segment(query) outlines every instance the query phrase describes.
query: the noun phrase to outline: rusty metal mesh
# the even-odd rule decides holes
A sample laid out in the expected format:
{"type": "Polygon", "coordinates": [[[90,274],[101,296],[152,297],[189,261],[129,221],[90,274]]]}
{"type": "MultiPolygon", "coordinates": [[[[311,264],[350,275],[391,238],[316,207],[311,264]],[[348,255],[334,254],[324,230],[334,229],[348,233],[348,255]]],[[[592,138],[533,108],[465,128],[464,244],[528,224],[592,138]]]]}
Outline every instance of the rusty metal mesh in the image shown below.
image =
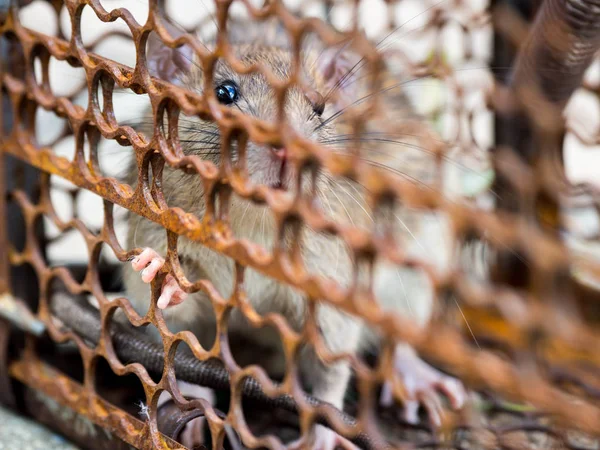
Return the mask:
{"type": "MultiPolygon", "coordinates": [[[[31,201],[19,188],[10,193],[10,201],[20,205],[28,235],[24,248],[8,250],[10,265],[30,264],[41,283],[37,317],[43,321],[53,342],[75,341],[84,365],[83,385],[77,384],[42,362],[31,337],[23,355],[9,367],[13,377],[46,393],[138,448],[175,448],[177,444],[159,432],[157,405],[159,393],[168,390],[181,412],[200,408],[209,420],[213,446],[218,449],[230,425],[247,446],[276,448],[281,442],[260,432],[255,423],[263,410],[242,408],[241,388],[246,378],[254,378],[270,398],[287,393],[298,402],[299,418],[294,424],[306,439],[317,415],[323,414],[335,430],[350,438],[366,433],[375,448],[390,438],[393,447],[514,448],[595,448],[592,436],[600,430],[597,336],[592,295],[573,279],[574,272],[597,276],[600,267],[591,257],[567,249],[553,209],[541,211],[534,198],[543,190],[573,209],[583,207],[573,198],[592,198],[585,205],[595,205],[594,188],[568,184],[553,151],[563,137],[563,127],[550,112],[534,146],[540,148],[539,166],[529,166],[506,149],[495,152],[494,168],[520,200],[517,208],[495,213],[471,200],[450,198],[441,190],[441,167],[451,149],[484,160],[489,149],[476,138],[475,119],[480,112],[503,113],[515,104],[511,91],[491,81],[462,85],[456,82],[459,72],[439,51],[417,61],[405,61],[400,50],[393,55],[403,61],[408,78],[439,80],[454,96],[454,101],[428,113],[433,117],[442,112],[461,123],[440,145],[416,125],[430,151],[434,183],[422,183],[361,160],[361,124],[380,119],[381,93],[389,80],[379,77],[382,51],[357,31],[339,35],[323,22],[299,18],[277,0],[259,8],[246,1],[234,2],[254,20],[276,17],[295,42],[311,31],[329,45],[354,36],[353,47],[364,58],[375,96],[346,115],[351,128],[346,152],[341,155],[292,133],[282,117],[268,123],[218,104],[211,89],[203,96],[149,76],[144,48],[152,30],[170,45],[191,44],[206,74],[217,58],[226,58],[237,71],[246,70],[222,40],[212,53],[190,34],[174,42],[167,29],[161,2],[151,0],[147,21],[139,24],[126,9],[107,10],[99,0],[51,2],[53,9],[70,17],[72,36],[46,36],[21,26],[15,9],[10,11],[0,28],[4,42],[15,51],[3,65],[1,88],[14,120],[11,128],[3,130],[1,151],[42,170],[40,201],[31,201]],[[375,408],[379,388],[385,380],[396,380],[395,393],[401,405],[404,391],[392,369],[390,345],[400,340],[413,345],[421,355],[456,376],[478,392],[461,412],[447,412],[441,432],[397,421],[396,411],[375,408]],[[373,223],[365,228],[334,222],[315,206],[312,190],[282,190],[251,184],[246,173],[243,151],[235,162],[226,156],[248,139],[255,144],[284,145],[290,150],[300,180],[308,180],[317,166],[341,178],[352,178],[364,186],[373,223]],[[115,204],[163,226],[168,237],[165,267],[152,285],[148,314],[141,318],[125,298],[108,299],[100,282],[101,253],[109,248],[124,265],[142,249],[129,247],[115,233],[115,204]],[[382,259],[426,274],[436,295],[436,315],[424,330],[402,315],[383,312],[373,297],[371,266],[382,259]],[[296,369],[301,345],[312,345],[327,363],[343,357],[352,365],[359,398],[348,409],[357,419],[350,427],[329,406],[316,408],[301,395],[303,388],[296,369]],[[391,230],[385,213],[393,202],[414,209],[440,212],[450,219],[452,250],[450,269],[439,272],[431,261],[410,255],[391,230]],[[232,309],[239,309],[253,327],[273,326],[284,344],[287,368],[282,384],[273,384],[264,369],[256,366],[240,367],[232,357],[226,337],[227,321],[232,309]],[[217,322],[216,343],[204,349],[191,332],[170,333],[156,304],[165,274],[172,273],[187,293],[202,292],[210,299],[217,322]],[[174,362],[177,346],[185,341],[199,361],[220,360],[231,378],[231,402],[226,417],[204,401],[187,402],[178,392],[174,362]],[[315,319],[315,307],[325,303],[364,320],[384,336],[378,361],[370,364],[353,354],[333,355],[326,347],[315,319]],[[299,290],[308,298],[305,324],[295,328],[281,315],[260,315],[247,300],[244,279],[248,267],[299,290]],[[151,376],[141,364],[119,360],[109,326],[117,309],[122,309],[133,326],[151,324],[158,329],[164,345],[164,371],[151,376]],[[344,241],[353,259],[353,282],[343,286],[307,269],[300,250],[300,223],[344,241]],[[92,10],[103,23],[121,19],[129,30],[138,55],[134,69],[98,56],[82,43],[80,21],[84,10],[92,10]],[[61,280],[71,294],[90,293],[97,302],[103,328],[95,346],[51,317],[52,280],[61,280]],[[182,236],[236,261],[232,296],[224,298],[208,279],[187,279],[179,262],[177,244],[182,236]],[[459,255],[463,243],[474,236],[499,252],[516,253],[529,275],[522,286],[474,277],[459,255]],[[43,215],[62,233],[77,231],[83,238],[89,254],[88,269],[79,280],[64,267],[47,265],[35,226],[43,215]],[[134,374],[141,382],[149,410],[144,423],[96,396],[98,363],[103,357],[116,375],[134,374]],[[268,206],[278,236],[272,249],[237,237],[230,227],[227,203],[232,195],[268,206]],[[53,204],[51,181],[59,177],[72,183],[69,192],[89,191],[104,199],[103,224],[94,231],[77,215],[62,221],[53,204]],[[207,207],[201,218],[172,206],[162,192],[161,178],[165,164],[201,176],[207,207]],[[217,165],[200,157],[187,155],[178,135],[182,114],[219,123],[222,161],[217,165]],[[116,120],[111,96],[119,88],[147,95],[153,107],[154,126],[141,131],[116,120]],[[134,186],[103,176],[100,140],[113,140],[132,148],[139,172],[134,186]],[[89,99],[85,108],[74,103],[74,95],[56,96],[50,87],[49,64],[56,59],[84,69],[89,99]],[[36,111],[43,108],[68,122],[54,142],[39,146],[36,136],[36,111]],[[56,154],[52,144],[72,133],[74,150],[71,160],[56,154]],[[469,91],[477,91],[480,101],[469,105],[469,91]]],[[[459,61],[479,60],[469,51],[478,31],[492,27],[515,42],[524,41],[526,26],[504,10],[474,9],[459,0],[429,4],[427,18],[412,37],[433,33],[433,49],[444,45],[442,30],[458,24],[466,49],[459,61]],[[451,14],[460,8],[464,14],[458,19],[451,14]]],[[[215,20],[222,39],[231,1],[216,2],[215,20]]],[[[567,122],[567,131],[588,146],[598,144],[597,133],[587,133],[567,122]]],[[[309,2],[296,7],[296,12],[313,5],[335,8],[340,2],[309,2]]],[[[351,24],[356,22],[362,2],[348,4],[351,24]]],[[[400,27],[393,12],[380,37],[400,27]]],[[[265,76],[282,91],[290,87],[265,72],[265,76]]],[[[586,80],[584,89],[597,96],[598,85],[586,80]]],[[[270,420],[283,420],[284,414],[268,410],[270,420]]],[[[522,103],[536,102],[535,93],[521,96],[522,103]]],[[[284,428],[282,424],[269,428],[275,435],[284,428]]],[[[388,2],[390,10],[404,1],[388,2]]],[[[0,282],[8,281],[4,270],[0,282]]]]}

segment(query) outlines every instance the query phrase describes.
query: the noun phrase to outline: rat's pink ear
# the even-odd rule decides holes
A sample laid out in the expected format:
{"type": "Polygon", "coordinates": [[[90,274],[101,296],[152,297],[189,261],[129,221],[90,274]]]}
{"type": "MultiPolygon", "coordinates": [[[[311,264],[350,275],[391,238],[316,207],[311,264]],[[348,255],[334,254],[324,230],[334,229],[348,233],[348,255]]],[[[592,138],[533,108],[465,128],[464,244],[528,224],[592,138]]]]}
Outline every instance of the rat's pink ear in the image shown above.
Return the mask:
{"type": "Polygon", "coordinates": [[[363,69],[363,64],[359,55],[354,52],[347,45],[343,47],[329,48],[324,50],[317,61],[317,66],[328,90],[335,89],[337,95],[351,101],[357,92],[356,82],[358,77],[358,73],[363,69]]]}
{"type": "MultiPolygon", "coordinates": [[[[156,77],[174,84],[181,84],[182,75],[189,72],[193,59],[194,54],[192,49],[189,45],[184,45],[178,48],[170,48],[163,42],[155,32],[152,32],[148,38],[146,49],[147,67],[150,75],[156,77]]],[[[164,25],[172,38],[176,38],[184,34],[170,25],[166,24],[164,25]]]]}

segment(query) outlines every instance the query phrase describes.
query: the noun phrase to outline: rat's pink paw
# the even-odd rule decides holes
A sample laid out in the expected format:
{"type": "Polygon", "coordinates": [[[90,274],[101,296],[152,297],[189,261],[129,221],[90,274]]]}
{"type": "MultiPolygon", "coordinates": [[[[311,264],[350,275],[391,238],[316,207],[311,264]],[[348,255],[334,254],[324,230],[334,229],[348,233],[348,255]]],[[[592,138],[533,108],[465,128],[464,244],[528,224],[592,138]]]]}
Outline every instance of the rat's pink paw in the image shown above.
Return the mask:
{"type": "MultiPolygon", "coordinates": [[[[146,248],[131,262],[133,270],[138,271],[142,270],[141,276],[144,283],[150,283],[156,276],[166,261],[151,248],[146,248]]],[[[169,274],[166,276],[162,286],[161,294],[156,305],[162,309],[182,303],[188,295],[179,286],[173,276],[169,274]]]]}
{"type": "Polygon", "coordinates": [[[315,440],[312,448],[315,450],[334,450],[340,448],[346,450],[358,450],[358,448],[348,440],[344,438],[331,429],[321,425],[317,425],[315,429],[315,440]]]}
{"type": "Polygon", "coordinates": [[[309,448],[313,450],[333,450],[337,449],[352,450],[359,450],[359,448],[345,438],[341,436],[331,429],[322,425],[315,425],[314,436],[314,441],[310,447],[305,444],[301,444],[301,439],[288,444],[287,449],[297,450],[309,448]]]}
{"type": "MultiPolygon", "coordinates": [[[[466,401],[467,393],[462,383],[458,380],[442,373],[421,360],[410,347],[398,346],[395,357],[395,366],[409,397],[405,402],[402,416],[405,421],[414,424],[418,423],[418,410],[421,404],[427,412],[431,424],[436,427],[441,426],[444,409],[440,397],[441,392],[448,398],[453,409],[460,409],[466,401]]],[[[393,403],[392,388],[390,383],[386,383],[383,388],[380,401],[382,405],[390,407],[393,403]]]]}
{"type": "Polygon", "coordinates": [[[157,305],[159,309],[164,309],[170,306],[174,306],[179,304],[183,302],[187,296],[187,293],[180,288],[176,280],[172,275],[168,274],[165,279],[162,288],[161,294],[158,300],[157,305]]]}
{"type": "Polygon", "coordinates": [[[161,257],[151,248],[145,248],[137,257],[132,260],[132,268],[136,271],[142,270],[141,276],[144,283],[149,283],[153,280],[166,261],[161,257]]]}

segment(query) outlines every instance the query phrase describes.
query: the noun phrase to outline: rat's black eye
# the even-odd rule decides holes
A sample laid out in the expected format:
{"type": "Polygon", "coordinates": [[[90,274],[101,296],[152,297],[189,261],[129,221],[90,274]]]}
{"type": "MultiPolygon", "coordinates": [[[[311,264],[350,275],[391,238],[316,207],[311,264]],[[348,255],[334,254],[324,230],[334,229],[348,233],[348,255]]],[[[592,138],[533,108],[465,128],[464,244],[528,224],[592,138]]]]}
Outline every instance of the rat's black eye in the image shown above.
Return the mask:
{"type": "Polygon", "coordinates": [[[232,81],[225,81],[217,86],[215,89],[215,93],[217,98],[219,102],[225,105],[229,105],[237,101],[239,94],[239,89],[237,85],[232,81]]]}
{"type": "Polygon", "coordinates": [[[308,90],[305,94],[312,108],[314,113],[319,116],[323,114],[325,106],[325,99],[320,93],[315,90],[308,90]]]}

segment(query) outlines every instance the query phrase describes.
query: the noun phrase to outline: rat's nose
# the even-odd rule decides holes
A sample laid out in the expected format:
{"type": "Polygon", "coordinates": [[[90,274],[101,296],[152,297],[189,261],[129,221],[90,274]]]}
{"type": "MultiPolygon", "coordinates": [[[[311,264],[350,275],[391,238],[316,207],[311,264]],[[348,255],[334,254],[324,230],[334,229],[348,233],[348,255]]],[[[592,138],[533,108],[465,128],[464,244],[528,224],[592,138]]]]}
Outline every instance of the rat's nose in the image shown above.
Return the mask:
{"type": "Polygon", "coordinates": [[[286,159],[287,155],[287,150],[283,147],[279,148],[271,147],[271,150],[274,155],[279,159],[282,160],[286,159]]]}

